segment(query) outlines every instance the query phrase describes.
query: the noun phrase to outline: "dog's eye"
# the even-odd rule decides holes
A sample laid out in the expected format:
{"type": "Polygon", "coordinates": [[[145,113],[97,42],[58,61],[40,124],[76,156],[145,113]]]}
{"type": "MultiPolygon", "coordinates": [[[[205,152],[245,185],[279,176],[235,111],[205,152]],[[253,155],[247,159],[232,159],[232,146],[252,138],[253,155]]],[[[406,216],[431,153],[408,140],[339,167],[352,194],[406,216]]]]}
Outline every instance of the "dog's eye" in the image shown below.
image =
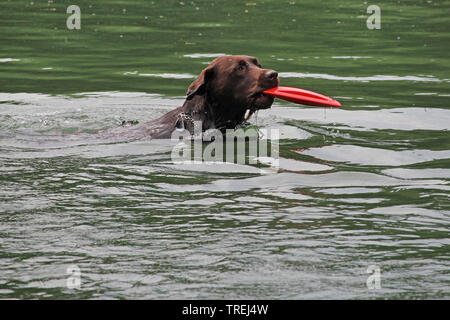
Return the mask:
{"type": "Polygon", "coordinates": [[[262,68],[261,64],[259,63],[257,59],[253,59],[252,62],[253,64],[260,68],[262,68]]]}
{"type": "Polygon", "coordinates": [[[247,62],[244,61],[240,62],[240,63],[237,68],[237,70],[241,71],[245,70],[248,66],[247,62]]]}

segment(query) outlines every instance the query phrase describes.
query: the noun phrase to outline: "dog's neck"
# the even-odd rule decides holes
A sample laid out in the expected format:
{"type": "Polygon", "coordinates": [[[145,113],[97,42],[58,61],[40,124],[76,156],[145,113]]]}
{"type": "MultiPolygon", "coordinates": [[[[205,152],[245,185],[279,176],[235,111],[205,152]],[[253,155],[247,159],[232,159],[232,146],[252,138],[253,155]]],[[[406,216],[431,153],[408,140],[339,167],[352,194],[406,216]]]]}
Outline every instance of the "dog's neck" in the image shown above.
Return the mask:
{"type": "Polygon", "coordinates": [[[182,113],[192,118],[192,121],[202,121],[202,130],[217,129],[224,131],[227,129],[234,129],[245,121],[245,117],[246,109],[228,105],[221,104],[219,101],[214,101],[212,98],[205,94],[206,95],[194,95],[191,100],[186,99],[182,107],[180,108],[182,113]]]}

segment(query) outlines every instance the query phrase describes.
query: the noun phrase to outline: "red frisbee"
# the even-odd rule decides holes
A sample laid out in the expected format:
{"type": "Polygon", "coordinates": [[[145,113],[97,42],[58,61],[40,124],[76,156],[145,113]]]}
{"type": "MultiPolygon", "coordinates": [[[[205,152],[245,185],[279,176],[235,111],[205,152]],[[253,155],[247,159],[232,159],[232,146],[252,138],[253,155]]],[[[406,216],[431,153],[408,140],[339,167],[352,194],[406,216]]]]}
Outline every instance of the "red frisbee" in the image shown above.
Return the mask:
{"type": "Polygon", "coordinates": [[[264,91],[263,93],[269,95],[288,101],[295,103],[304,105],[317,106],[341,107],[341,104],[337,101],[329,97],[310,91],[298,88],[278,86],[264,91]]]}

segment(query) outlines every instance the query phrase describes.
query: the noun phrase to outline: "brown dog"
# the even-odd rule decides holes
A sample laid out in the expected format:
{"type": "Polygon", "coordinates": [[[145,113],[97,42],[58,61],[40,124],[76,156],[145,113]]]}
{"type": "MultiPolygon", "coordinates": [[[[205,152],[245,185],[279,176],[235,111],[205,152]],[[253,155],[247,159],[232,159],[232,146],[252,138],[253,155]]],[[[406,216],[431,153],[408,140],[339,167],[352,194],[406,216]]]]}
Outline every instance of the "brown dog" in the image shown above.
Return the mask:
{"type": "Polygon", "coordinates": [[[265,90],[277,86],[279,82],[277,72],[269,69],[262,69],[260,64],[256,58],[249,56],[240,56],[222,56],[215,59],[208,67],[204,69],[193,83],[189,86],[186,99],[183,106],[171,111],[159,118],[128,129],[132,131],[135,138],[170,138],[173,131],[177,128],[184,128],[193,134],[193,121],[202,121],[202,131],[210,129],[217,129],[223,132],[227,129],[233,129],[245,121],[245,114],[249,109],[250,115],[256,110],[269,108],[275,98],[261,93],[265,90]]]}

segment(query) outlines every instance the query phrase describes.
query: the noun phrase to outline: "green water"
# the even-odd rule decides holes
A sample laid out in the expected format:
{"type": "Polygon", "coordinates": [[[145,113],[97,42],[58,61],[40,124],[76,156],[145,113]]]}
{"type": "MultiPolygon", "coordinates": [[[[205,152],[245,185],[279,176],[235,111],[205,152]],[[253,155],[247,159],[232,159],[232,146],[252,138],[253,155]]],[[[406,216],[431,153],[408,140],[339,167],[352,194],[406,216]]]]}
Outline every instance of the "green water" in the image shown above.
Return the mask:
{"type": "Polygon", "coordinates": [[[59,1],[14,1],[0,1],[0,298],[139,298],[284,298],[353,299],[450,298],[449,247],[450,111],[450,58],[450,1],[377,1],[381,9],[381,30],[369,30],[366,25],[368,3],[363,1],[59,1]],[[213,58],[221,54],[243,54],[256,56],[264,67],[279,71],[281,85],[310,89],[338,99],[344,106],[339,110],[301,107],[277,100],[272,109],[260,111],[251,122],[261,128],[280,129],[280,166],[261,173],[258,165],[179,165],[171,163],[172,142],[163,140],[119,143],[60,134],[79,131],[92,132],[121,125],[122,121],[147,121],[181,105],[188,85],[213,58]],[[66,8],[73,3],[81,8],[81,30],[68,30],[66,8]],[[80,267],[81,289],[67,288],[67,268],[73,265],[80,267]],[[381,269],[381,289],[367,288],[368,268],[374,265],[381,269]]]}

